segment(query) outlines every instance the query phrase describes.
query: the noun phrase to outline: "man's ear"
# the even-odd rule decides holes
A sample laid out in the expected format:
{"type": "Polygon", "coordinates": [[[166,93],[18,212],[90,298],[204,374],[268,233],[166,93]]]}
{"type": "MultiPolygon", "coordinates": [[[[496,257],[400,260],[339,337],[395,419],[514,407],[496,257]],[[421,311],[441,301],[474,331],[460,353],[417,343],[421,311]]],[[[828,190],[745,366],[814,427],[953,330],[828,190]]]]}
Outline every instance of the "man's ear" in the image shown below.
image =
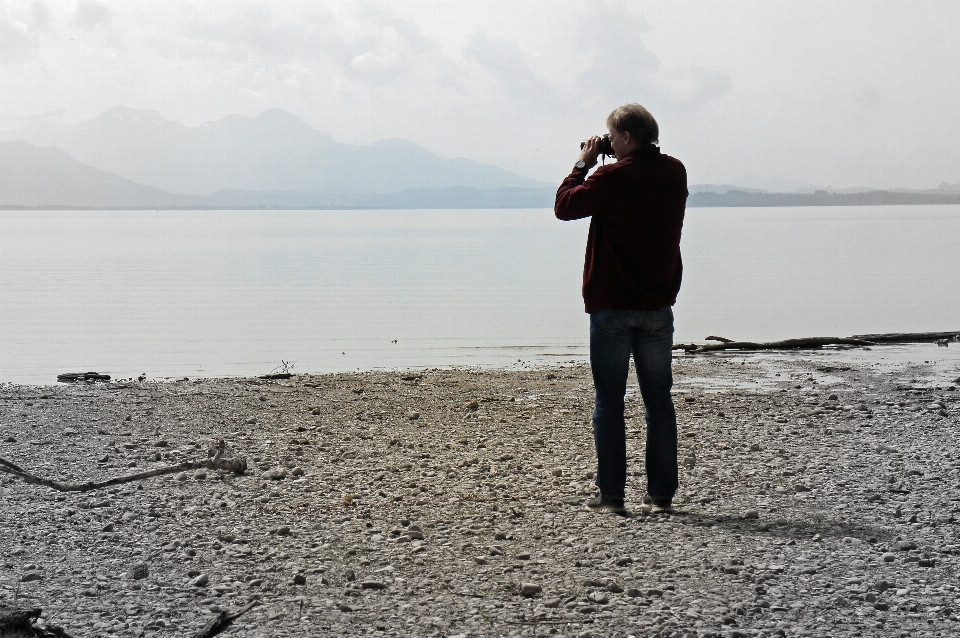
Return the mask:
{"type": "Polygon", "coordinates": [[[621,134],[623,138],[626,145],[629,146],[632,140],[630,131],[622,131],[621,134]]]}

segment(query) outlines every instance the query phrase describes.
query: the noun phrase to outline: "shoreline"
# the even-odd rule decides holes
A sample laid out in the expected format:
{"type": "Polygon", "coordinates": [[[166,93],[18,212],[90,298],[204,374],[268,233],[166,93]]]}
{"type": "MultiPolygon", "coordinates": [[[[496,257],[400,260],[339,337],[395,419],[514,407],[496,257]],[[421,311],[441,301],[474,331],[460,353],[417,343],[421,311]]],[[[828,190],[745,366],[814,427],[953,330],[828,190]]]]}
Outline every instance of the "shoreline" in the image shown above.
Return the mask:
{"type": "Polygon", "coordinates": [[[285,636],[300,634],[481,636],[524,635],[630,635],[933,635],[957,631],[958,592],[952,576],[960,566],[957,438],[960,392],[944,384],[944,371],[934,364],[827,361],[825,357],[724,354],[674,357],[675,399],[680,427],[681,485],[674,517],[642,515],[642,408],[634,379],[628,387],[628,518],[582,511],[582,501],[595,493],[590,476],[595,469],[589,420],[594,390],[587,365],[505,369],[434,369],[320,374],[278,381],[248,378],[35,387],[4,384],[0,401],[0,456],[46,478],[69,482],[103,479],[203,457],[210,438],[225,438],[233,454],[247,458],[249,471],[238,477],[201,472],[150,479],[95,492],[62,494],[0,474],[0,525],[8,544],[0,573],[0,602],[36,606],[71,635],[157,636],[193,632],[220,609],[233,610],[254,596],[262,602],[235,622],[238,636],[285,636]],[[136,579],[134,567],[146,563],[149,576],[136,579]]]}

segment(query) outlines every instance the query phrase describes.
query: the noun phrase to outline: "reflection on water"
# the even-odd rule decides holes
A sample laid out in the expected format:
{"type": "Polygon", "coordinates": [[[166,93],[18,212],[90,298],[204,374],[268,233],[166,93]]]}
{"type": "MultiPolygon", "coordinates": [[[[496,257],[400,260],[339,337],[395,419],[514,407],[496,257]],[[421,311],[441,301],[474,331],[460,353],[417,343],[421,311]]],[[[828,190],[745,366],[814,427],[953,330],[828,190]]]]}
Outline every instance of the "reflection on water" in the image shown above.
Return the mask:
{"type": "MultiPolygon", "coordinates": [[[[119,377],[217,376],[267,373],[283,360],[296,362],[295,371],[313,372],[375,368],[563,362],[585,358],[588,321],[578,292],[588,221],[558,223],[548,210],[484,210],[478,211],[270,211],[0,212],[0,380],[48,383],[63,371],[98,370],[119,377]]],[[[690,209],[684,228],[684,282],[676,310],[678,342],[702,340],[707,334],[753,340],[863,333],[960,329],[960,294],[954,280],[960,253],[960,206],[748,209],[690,209]]],[[[949,360],[952,350],[930,356],[949,360]]]]}

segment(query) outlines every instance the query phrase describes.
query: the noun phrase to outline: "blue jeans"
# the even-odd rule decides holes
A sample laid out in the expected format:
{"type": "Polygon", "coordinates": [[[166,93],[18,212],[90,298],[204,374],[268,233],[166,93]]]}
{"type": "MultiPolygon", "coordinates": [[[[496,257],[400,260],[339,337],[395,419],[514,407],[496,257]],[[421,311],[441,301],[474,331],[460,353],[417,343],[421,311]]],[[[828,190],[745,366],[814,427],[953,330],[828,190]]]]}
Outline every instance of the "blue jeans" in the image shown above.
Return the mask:
{"type": "Polygon", "coordinates": [[[631,353],[635,362],[641,395],[645,404],[647,493],[656,501],[671,501],[678,486],[677,443],[677,422],[671,395],[672,373],[673,311],[670,306],[656,311],[612,310],[598,311],[590,314],[590,358],[596,393],[593,426],[598,465],[596,483],[603,498],[624,499],[626,482],[626,441],[624,415],[624,401],[631,353]]]}

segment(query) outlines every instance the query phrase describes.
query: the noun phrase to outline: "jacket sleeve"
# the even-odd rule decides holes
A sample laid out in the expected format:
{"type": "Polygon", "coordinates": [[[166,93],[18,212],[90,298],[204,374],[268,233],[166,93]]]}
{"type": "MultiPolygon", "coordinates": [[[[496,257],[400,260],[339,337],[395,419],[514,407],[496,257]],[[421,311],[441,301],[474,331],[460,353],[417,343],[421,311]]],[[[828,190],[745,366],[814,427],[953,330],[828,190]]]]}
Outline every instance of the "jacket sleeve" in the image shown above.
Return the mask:
{"type": "Polygon", "coordinates": [[[566,221],[579,219],[591,216],[603,207],[606,198],[605,189],[600,188],[605,172],[601,169],[597,169],[590,177],[585,179],[586,172],[575,169],[563,181],[557,191],[555,202],[555,214],[558,219],[566,221]]]}

